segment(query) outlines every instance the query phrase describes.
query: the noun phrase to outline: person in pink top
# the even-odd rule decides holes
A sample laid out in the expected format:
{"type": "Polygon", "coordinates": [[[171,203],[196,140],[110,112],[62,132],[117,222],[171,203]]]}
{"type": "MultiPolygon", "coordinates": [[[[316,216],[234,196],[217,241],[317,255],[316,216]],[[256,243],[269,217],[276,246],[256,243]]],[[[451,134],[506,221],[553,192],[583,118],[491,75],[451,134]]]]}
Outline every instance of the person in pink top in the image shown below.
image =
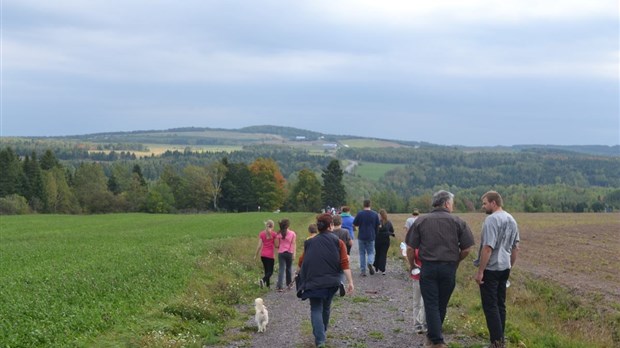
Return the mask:
{"type": "Polygon", "coordinates": [[[296,233],[288,228],[290,224],[289,219],[282,219],[279,223],[280,231],[279,231],[275,240],[275,245],[278,249],[279,274],[276,288],[278,292],[283,292],[285,288],[284,283],[285,274],[286,276],[286,288],[290,289],[294,285],[292,275],[293,274],[292,267],[292,262],[295,257],[296,251],[296,233]]]}
{"type": "Polygon", "coordinates": [[[270,287],[270,279],[273,273],[275,258],[275,242],[277,234],[273,229],[274,227],[274,222],[268,219],[265,223],[265,229],[259,233],[258,244],[255,256],[255,260],[260,255],[264,270],[264,277],[259,280],[259,284],[261,288],[265,286],[270,287]]]}

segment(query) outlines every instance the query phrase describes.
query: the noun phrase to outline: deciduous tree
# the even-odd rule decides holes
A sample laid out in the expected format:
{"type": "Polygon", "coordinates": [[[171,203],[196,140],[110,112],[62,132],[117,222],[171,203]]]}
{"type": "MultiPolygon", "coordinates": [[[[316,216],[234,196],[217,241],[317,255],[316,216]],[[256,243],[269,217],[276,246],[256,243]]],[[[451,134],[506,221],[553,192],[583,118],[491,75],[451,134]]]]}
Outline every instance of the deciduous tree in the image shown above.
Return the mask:
{"type": "Polygon", "coordinates": [[[290,204],[293,210],[298,211],[307,211],[316,212],[321,209],[321,185],[314,172],[308,169],[302,169],[299,173],[296,181],[289,195],[290,204]]]}
{"type": "Polygon", "coordinates": [[[285,180],[279,169],[277,164],[273,159],[261,158],[257,158],[250,166],[250,170],[252,174],[252,182],[253,190],[257,198],[257,205],[261,206],[261,209],[268,210],[272,210],[279,209],[283,204],[285,200],[285,180]]]}

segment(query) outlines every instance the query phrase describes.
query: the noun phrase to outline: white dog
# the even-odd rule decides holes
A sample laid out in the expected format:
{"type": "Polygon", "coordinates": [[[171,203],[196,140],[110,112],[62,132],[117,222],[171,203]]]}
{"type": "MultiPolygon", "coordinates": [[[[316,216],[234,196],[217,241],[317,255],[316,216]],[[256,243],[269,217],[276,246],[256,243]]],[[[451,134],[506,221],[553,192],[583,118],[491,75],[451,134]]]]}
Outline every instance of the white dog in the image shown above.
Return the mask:
{"type": "Polygon", "coordinates": [[[255,301],[255,320],[258,328],[258,332],[265,332],[269,319],[267,308],[264,304],[262,298],[256,298],[255,301]]]}

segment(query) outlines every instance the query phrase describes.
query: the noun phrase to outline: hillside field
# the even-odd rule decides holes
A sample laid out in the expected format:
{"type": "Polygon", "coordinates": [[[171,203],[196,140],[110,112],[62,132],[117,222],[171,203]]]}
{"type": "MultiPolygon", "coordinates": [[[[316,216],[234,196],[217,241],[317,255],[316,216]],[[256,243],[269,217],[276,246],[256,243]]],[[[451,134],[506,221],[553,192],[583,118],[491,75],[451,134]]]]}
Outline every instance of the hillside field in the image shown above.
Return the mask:
{"type": "MultiPolygon", "coordinates": [[[[0,253],[2,260],[0,271],[0,341],[1,347],[86,346],[198,346],[214,344],[226,325],[237,315],[233,308],[240,303],[248,303],[256,294],[256,281],[262,270],[260,262],[253,259],[257,235],[266,219],[289,218],[300,239],[305,238],[307,225],[315,218],[313,213],[245,213],[241,214],[156,215],[143,214],[2,216],[0,220],[0,253]]],[[[620,342],[620,275],[620,214],[515,214],[521,230],[521,252],[509,296],[511,311],[509,322],[523,323],[512,330],[532,339],[531,330],[541,330],[568,337],[575,336],[598,347],[611,347],[620,342]],[[552,312],[547,308],[559,306],[566,309],[552,312]],[[538,308],[542,300],[545,309],[538,308]]],[[[475,271],[470,256],[458,271],[465,274],[466,291],[458,291],[450,305],[473,310],[480,319],[479,298],[467,274],[475,271]]],[[[391,214],[397,233],[391,253],[396,254],[407,214],[391,214]]],[[[484,213],[460,215],[469,223],[478,243],[484,213]]],[[[477,325],[458,323],[457,330],[469,335],[484,335],[485,329],[478,318],[477,325]]]]}

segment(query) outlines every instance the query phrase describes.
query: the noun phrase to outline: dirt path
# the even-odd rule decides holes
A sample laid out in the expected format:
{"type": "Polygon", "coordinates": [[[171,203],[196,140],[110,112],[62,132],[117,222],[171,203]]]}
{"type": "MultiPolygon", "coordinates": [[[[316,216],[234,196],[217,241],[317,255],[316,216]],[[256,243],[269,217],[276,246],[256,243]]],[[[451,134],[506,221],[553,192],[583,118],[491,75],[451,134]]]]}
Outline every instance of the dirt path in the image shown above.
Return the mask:
{"type": "MultiPolygon", "coordinates": [[[[336,296],[332,305],[330,325],[327,335],[327,346],[331,348],[340,347],[378,348],[423,347],[424,337],[413,332],[412,305],[412,293],[411,282],[408,278],[402,260],[389,260],[386,275],[377,274],[365,277],[360,277],[359,256],[356,242],[351,252],[351,262],[356,293],[341,298],[336,296]]],[[[307,348],[314,347],[314,339],[311,331],[309,302],[299,300],[295,295],[295,290],[283,293],[271,292],[262,297],[269,309],[270,320],[267,332],[259,334],[254,331],[251,334],[251,340],[229,343],[226,347],[256,347],[260,348],[285,347],[307,348]]],[[[253,317],[249,317],[245,327],[252,328],[256,327],[253,317]]],[[[448,336],[448,342],[453,342],[457,340],[448,336]]]]}

